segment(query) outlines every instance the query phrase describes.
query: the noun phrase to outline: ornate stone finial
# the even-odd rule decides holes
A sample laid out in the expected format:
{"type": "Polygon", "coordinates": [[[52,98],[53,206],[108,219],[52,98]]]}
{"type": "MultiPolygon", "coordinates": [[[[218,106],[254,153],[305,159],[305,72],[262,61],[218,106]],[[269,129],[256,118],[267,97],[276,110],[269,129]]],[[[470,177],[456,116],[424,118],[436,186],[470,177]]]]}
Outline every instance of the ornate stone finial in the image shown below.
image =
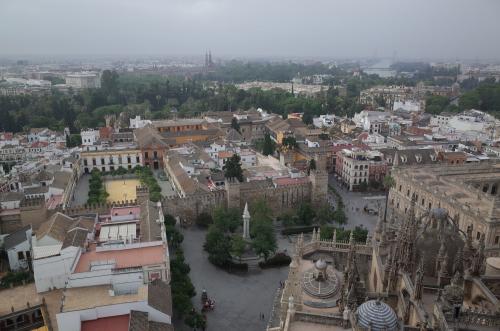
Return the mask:
{"type": "Polygon", "coordinates": [[[420,260],[418,268],[416,272],[414,284],[415,287],[414,292],[414,299],[419,301],[422,297],[423,287],[424,267],[424,260],[423,256],[420,260]]]}
{"type": "Polygon", "coordinates": [[[383,218],[381,214],[381,209],[380,204],[378,208],[378,213],[377,222],[374,230],[375,236],[376,239],[379,240],[381,232],[382,232],[383,220],[383,218]]]}
{"type": "Polygon", "coordinates": [[[337,230],[335,227],[333,234],[333,243],[336,243],[337,241],[337,230]]]}
{"type": "Polygon", "coordinates": [[[447,276],[448,274],[448,258],[449,260],[448,254],[446,254],[442,262],[440,267],[439,274],[442,276],[447,276]]]}
{"type": "Polygon", "coordinates": [[[385,245],[387,242],[387,223],[385,222],[383,222],[382,228],[382,232],[380,236],[380,245],[385,245]]]}
{"type": "Polygon", "coordinates": [[[457,286],[462,286],[463,282],[463,274],[459,271],[457,270],[454,274],[451,280],[451,284],[457,286]]]}
{"type": "Polygon", "coordinates": [[[321,231],[320,230],[322,229],[318,228],[316,236],[317,236],[316,242],[317,241],[321,241],[321,236],[320,235],[321,231]]]}
{"type": "Polygon", "coordinates": [[[480,238],[478,247],[475,252],[473,256],[471,265],[470,272],[473,275],[478,276],[481,274],[484,264],[485,256],[484,252],[485,246],[485,236],[483,233],[480,238]]]}
{"type": "Polygon", "coordinates": [[[315,242],[316,240],[316,228],[313,228],[312,237],[311,242],[315,242]]]}
{"type": "Polygon", "coordinates": [[[354,245],[354,232],[352,229],[350,232],[350,236],[349,243],[352,245],[354,245]]]}
{"type": "Polygon", "coordinates": [[[463,273],[464,268],[463,267],[463,255],[462,248],[458,248],[460,249],[458,250],[453,263],[452,273],[454,274],[458,272],[463,273]]]}

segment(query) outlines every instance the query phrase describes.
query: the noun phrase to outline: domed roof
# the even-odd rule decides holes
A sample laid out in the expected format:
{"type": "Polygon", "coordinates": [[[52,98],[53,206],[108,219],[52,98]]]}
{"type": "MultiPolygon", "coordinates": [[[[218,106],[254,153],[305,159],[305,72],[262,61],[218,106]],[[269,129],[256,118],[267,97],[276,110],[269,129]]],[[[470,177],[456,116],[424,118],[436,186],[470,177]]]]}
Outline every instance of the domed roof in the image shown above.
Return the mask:
{"type": "Polygon", "coordinates": [[[316,261],[315,265],[316,269],[321,270],[323,270],[327,268],[327,264],[324,259],[320,259],[316,261]]]}
{"type": "Polygon", "coordinates": [[[398,319],[395,313],[391,307],[384,303],[378,300],[371,300],[366,302],[359,306],[357,310],[358,316],[358,326],[366,328],[372,327],[371,328],[372,331],[389,331],[397,329],[398,319]]]}

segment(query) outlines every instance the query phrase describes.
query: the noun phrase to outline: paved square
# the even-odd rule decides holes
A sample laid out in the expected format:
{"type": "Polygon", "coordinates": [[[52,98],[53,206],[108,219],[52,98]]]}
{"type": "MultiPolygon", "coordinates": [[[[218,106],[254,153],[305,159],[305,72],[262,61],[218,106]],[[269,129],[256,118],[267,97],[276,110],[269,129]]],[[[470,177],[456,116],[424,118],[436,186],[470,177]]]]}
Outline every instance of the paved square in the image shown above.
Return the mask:
{"type": "MultiPolygon", "coordinates": [[[[190,277],[196,289],[197,296],[193,298],[193,302],[198,311],[201,307],[201,296],[202,289],[206,289],[210,298],[214,299],[216,303],[215,310],[207,313],[207,330],[214,331],[234,330],[249,331],[260,331],[265,330],[273,303],[273,299],[281,281],[285,280],[288,274],[288,267],[264,270],[257,274],[250,274],[240,275],[230,274],[212,265],[208,260],[207,255],[202,246],[205,240],[206,230],[201,230],[194,227],[183,231],[184,237],[183,245],[186,261],[191,267],[190,277]],[[262,312],[266,318],[262,321],[259,316],[262,312]]],[[[288,244],[285,240],[279,239],[280,249],[287,248],[288,244]]],[[[177,322],[175,326],[176,330],[191,330],[177,322]]]]}

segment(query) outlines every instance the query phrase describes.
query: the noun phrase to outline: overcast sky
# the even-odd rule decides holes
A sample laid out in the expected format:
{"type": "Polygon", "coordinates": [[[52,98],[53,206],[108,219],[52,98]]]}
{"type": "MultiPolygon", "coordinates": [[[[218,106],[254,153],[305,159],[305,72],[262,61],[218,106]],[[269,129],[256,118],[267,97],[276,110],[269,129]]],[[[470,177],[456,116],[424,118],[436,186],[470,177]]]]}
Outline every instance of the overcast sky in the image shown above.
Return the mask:
{"type": "Polygon", "coordinates": [[[0,55],[19,54],[31,55],[48,54],[74,55],[105,54],[137,55],[141,54],[176,55],[188,54],[192,55],[203,54],[208,47],[217,56],[300,56],[349,57],[392,56],[396,51],[398,58],[500,58],[500,0],[0,0],[0,55]]]}

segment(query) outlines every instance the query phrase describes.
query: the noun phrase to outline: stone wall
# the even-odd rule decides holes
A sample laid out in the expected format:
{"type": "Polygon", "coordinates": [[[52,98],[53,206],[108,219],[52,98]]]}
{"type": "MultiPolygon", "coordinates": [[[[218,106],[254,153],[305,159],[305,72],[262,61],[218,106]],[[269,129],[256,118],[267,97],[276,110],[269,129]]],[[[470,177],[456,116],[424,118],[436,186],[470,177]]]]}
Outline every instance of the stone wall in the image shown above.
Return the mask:
{"type": "MultiPolygon", "coordinates": [[[[310,202],[313,190],[313,186],[310,182],[277,187],[266,185],[265,181],[247,182],[241,183],[233,181],[226,181],[226,190],[215,191],[203,194],[197,194],[185,197],[177,197],[165,198],[162,202],[164,212],[179,217],[188,223],[192,223],[196,217],[202,212],[207,212],[211,213],[216,207],[233,208],[243,209],[246,202],[251,204],[263,198],[276,216],[288,210],[295,209],[301,202],[310,202]]],[[[320,192],[325,192],[324,198],[326,201],[326,190],[319,189],[320,192]]]]}
{"type": "Polygon", "coordinates": [[[46,220],[48,216],[48,212],[46,206],[44,198],[38,198],[26,199],[21,202],[20,207],[20,215],[21,227],[31,224],[34,231],[36,231],[42,223],[46,220]]]}

